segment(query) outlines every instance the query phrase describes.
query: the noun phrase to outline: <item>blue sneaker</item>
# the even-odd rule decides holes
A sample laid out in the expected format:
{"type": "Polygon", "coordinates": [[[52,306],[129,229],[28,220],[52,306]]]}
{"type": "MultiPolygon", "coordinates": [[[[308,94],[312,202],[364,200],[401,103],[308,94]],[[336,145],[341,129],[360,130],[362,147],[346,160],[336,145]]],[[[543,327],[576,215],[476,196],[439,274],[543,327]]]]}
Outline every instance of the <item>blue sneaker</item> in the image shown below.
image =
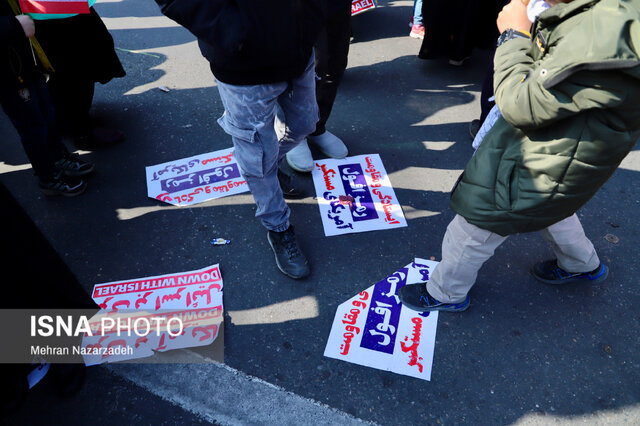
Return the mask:
{"type": "Polygon", "coordinates": [[[447,303],[441,302],[434,298],[428,293],[425,282],[418,284],[404,285],[398,292],[398,296],[403,305],[410,309],[421,312],[432,311],[438,311],[461,312],[467,310],[470,304],[470,299],[468,295],[462,302],[456,303],[447,303]]]}
{"type": "Polygon", "coordinates": [[[554,259],[535,264],[531,271],[535,279],[542,282],[555,285],[579,282],[587,282],[598,283],[604,281],[607,277],[610,269],[605,265],[601,263],[597,268],[590,272],[578,273],[573,273],[566,271],[558,266],[557,261],[554,259]]]}

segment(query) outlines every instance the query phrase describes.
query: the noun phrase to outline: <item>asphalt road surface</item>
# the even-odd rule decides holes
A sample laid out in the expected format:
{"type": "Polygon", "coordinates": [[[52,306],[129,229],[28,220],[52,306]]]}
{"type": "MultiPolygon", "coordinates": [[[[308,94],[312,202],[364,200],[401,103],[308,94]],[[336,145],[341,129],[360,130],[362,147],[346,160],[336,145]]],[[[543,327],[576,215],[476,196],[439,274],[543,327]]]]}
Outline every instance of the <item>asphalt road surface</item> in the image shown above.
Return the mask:
{"type": "Polygon", "coordinates": [[[408,227],[325,238],[309,175],[300,177],[310,196],[292,203],[292,221],[314,271],[308,279],[298,282],[284,277],[277,269],[249,193],[184,208],[173,207],[147,197],[144,167],[229,147],[232,141],[215,122],[223,111],[214,80],[190,33],[163,17],[152,0],[108,0],[96,5],[114,38],[128,77],[97,87],[93,113],[100,122],[126,131],[127,140],[118,146],[80,153],[98,164],[85,194],[74,199],[48,198],[40,193],[16,134],[4,116],[0,117],[2,147],[0,178],[87,292],[97,283],[197,269],[219,262],[225,283],[224,365],[210,362],[208,348],[195,349],[188,354],[200,363],[149,365],[131,364],[89,368],[87,385],[77,397],[62,401],[36,386],[21,411],[6,420],[14,424],[206,423],[235,424],[347,424],[365,422],[384,424],[535,424],[564,423],[640,424],[640,306],[638,234],[640,153],[633,150],[615,175],[579,213],[588,236],[612,272],[605,283],[554,287],[541,285],[528,274],[531,264],[552,257],[551,250],[537,233],[510,237],[484,266],[471,293],[471,308],[462,314],[442,313],[439,317],[431,382],[326,358],[323,354],[337,305],[418,257],[439,259],[442,235],[453,215],[448,206],[449,192],[472,153],[467,123],[479,116],[479,91],[488,62],[487,52],[476,52],[464,67],[452,67],[445,61],[422,61],[416,57],[421,42],[407,36],[413,1],[380,1],[380,8],[355,17],[349,64],[327,129],[344,139],[352,155],[379,153],[408,220],[408,227]],[[213,236],[230,239],[230,245],[210,246],[213,236]],[[234,313],[245,311],[251,321],[234,321],[234,313]]]}

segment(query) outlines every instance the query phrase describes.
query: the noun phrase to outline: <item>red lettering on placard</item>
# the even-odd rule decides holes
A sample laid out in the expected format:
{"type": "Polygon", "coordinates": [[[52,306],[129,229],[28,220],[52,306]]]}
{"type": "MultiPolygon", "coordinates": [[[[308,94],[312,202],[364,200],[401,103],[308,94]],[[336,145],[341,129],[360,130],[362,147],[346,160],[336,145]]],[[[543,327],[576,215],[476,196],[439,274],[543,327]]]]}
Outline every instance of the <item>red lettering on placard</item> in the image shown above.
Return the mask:
{"type": "Polygon", "coordinates": [[[408,365],[411,366],[418,366],[419,372],[423,373],[423,365],[418,361],[422,361],[424,359],[422,357],[418,357],[418,353],[417,353],[420,342],[422,323],[422,319],[418,317],[411,319],[414,324],[413,332],[411,337],[412,339],[410,346],[404,343],[408,341],[409,336],[405,337],[403,342],[400,343],[401,349],[405,353],[409,352],[410,358],[408,365]]]}

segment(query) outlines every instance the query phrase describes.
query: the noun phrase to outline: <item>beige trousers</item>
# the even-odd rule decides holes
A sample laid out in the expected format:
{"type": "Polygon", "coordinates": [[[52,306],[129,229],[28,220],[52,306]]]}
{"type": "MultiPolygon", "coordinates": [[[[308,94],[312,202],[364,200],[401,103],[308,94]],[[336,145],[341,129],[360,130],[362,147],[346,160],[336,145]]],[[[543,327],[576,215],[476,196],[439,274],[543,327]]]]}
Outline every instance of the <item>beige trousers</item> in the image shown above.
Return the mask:
{"type": "MultiPolygon", "coordinates": [[[[427,289],[430,295],[440,301],[448,303],[455,303],[463,301],[476,280],[478,271],[485,262],[493,255],[496,248],[505,241],[507,237],[485,230],[467,222],[462,216],[456,215],[447,228],[442,245],[442,260],[435,269],[427,285],[427,289]]],[[[575,214],[541,231],[544,239],[550,242],[558,261],[558,266],[569,272],[588,272],[597,268],[600,262],[593,245],[586,236],[578,218],[575,214]]]]}

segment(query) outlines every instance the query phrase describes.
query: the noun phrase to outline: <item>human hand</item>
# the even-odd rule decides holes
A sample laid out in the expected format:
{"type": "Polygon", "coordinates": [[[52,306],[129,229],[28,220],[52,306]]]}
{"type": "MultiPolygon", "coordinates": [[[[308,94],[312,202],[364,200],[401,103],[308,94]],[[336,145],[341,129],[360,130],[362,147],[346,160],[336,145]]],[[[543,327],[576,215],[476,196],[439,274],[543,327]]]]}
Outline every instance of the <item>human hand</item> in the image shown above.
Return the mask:
{"type": "Polygon", "coordinates": [[[527,5],[528,1],[524,0],[511,0],[511,2],[506,5],[498,15],[497,24],[499,32],[501,33],[508,29],[513,29],[522,32],[529,32],[531,28],[532,23],[527,16],[527,5]]]}
{"type": "Polygon", "coordinates": [[[25,15],[19,15],[15,17],[19,22],[21,25],[26,37],[29,38],[34,36],[35,34],[35,27],[33,19],[29,16],[25,15]]]}

